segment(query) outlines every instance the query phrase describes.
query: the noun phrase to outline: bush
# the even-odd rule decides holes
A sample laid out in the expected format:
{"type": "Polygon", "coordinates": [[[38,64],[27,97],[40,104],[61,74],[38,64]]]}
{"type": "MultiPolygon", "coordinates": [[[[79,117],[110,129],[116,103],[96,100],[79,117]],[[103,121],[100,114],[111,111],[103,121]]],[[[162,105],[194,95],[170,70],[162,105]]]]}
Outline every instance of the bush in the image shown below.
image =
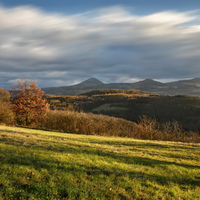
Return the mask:
{"type": "Polygon", "coordinates": [[[180,124],[176,121],[163,123],[159,123],[155,118],[151,118],[147,116],[141,116],[138,123],[141,127],[141,129],[142,133],[140,135],[141,139],[160,140],[167,141],[186,142],[190,142],[199,143],[200,141],[200,136],[198,132],[191,131],[187,131],[183,130],[180,124]]]}
{"type": "Polygon", "coordinates": [[[8,102],[4,102],[0,101],[0,123],[8,125],[14,125],[15,121],[15,116],[9,103],[8,102]]]}
{"type": "Polygon", "coordinates": [[[14,119],[15,117],[10,104],[10,96],[9,91],[5,90],[1,88],[0,89],[0,123],[9,125],[13,125],[14,123],[14,119]]]}
{"type": "Polygon", "coordinates": [[[61,111],[55,110],[57,111],[49,111],[46,116],[46,118],[41,118],[39,123],[37,124],[37,128],[42,128],[50,130],[54,130],[63,132],[83,134],[89,135],[100,135],[115,136],[132,137],[136,136],[137,130],[139,127],[136,123],[132,122],[122,119],[101,115],[96,115],[91,113],[87,113],[71,111],[61,111]]]}
{"type": "Polygon", "coordinates": [[[137,123],[118,118],[101,115],[97,115],[90,113],[77,112],[72,110],[62,111],[55,110],[57,111],[49,111],[44,119],[43,116],[39,121],[39,123],[35,124],[35,128],[41,128],[49,130],[59,131],[69,133],[83,134],[90,135],[114,136],[134,138],[138,139],[159,140],[171,141],[190,142],[200,142],[200,134],[193,132],[185,132],[180,126],[177,122],[160,124],[156,119],[150,118],[146,116],[140,117],[140,121],[137,123]]]}

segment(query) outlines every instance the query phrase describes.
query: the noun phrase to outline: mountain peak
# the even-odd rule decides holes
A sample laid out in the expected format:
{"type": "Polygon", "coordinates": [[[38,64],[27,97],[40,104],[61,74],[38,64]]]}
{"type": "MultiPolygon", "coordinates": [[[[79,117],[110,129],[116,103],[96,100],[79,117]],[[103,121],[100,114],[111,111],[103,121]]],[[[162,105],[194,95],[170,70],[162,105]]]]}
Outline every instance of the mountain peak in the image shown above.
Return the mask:
{"type": "Polygon", "coordinates": [[[140,86],[145,87],[151,87],[164,86],[164,83],[159,82],[152,79],[147,79],[140,81],[134,84],[137,85],[138,87],[142,87],[140,86]]]}
{"type": "Polygon", "coordinates": [[[163,84],[163,83],[153,79],[147,79],[143,80],[143,82],[150,83],[152,83],[163,84]]]}
{"type": "Polygon", "coordinates": [[[104,85],[104,83],[95,78],[90,78],[88,79],[78,85],[87,86],[97,86],[104,85]]]}
{"type": "Polygon", "coordinates": [[[152,83],[156,82],[158,82],[152,79],[146,78],[148,79],[143,80],[142,82],[152,83]]]}

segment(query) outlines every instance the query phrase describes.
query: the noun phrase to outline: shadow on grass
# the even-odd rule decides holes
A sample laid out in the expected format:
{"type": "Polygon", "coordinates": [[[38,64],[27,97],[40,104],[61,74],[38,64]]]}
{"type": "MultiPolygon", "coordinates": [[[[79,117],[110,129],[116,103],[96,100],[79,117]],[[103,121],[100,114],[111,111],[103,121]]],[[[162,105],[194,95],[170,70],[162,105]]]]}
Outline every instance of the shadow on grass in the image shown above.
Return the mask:
{"type": "MultiPolygon", "coordinates": [[[[119,146],[117,145],[124,146],[128,146],[132,147],[136,146],[140,147],[139,146],[143,148],[146,147],[150,147],[162,149],[170,149],[172,148],[185,150],[188,149],[194,149],[195,147],[199,147],[200,149],[200,146],[195,144],[194,143],[191,147],[187,146],[182,146],[170,144],[164,144],[164,142],[168,142],[164,140],[162,144],[156,144],[152,142],[161,142],[163,141],[152,140],[150,142],[146,141],[142,142],[138,141],[134,141],[128,142],[130,141],[125,142],[119,141],[120,142],[116,141],[91,141],[91,143],[103,144],[108,145],[114,145],[119,146]]],[[[186,143],[185,143],[185,145],[190,145],[186,143]]],[[[170,140],[169,142],[171,142],[170,140]]]]}
{"type": "MultiPolygon", "coordinates": [[[[107,176],[113,175],[116,176],[120,176],[127,175],[131,178],[136,178],[153,181],[163,185],[168,185],[169,182],[177,183],[181,185],[185,185],[200,186],[200,179],[195,179],[185,176],[177,178],[177,176],[164,176],[157,174],[151,175],[145,172],[141,174],[134,169],[134,165],[145,166],[152,168],[161,167],[164,172],[167,168],[167,166],[173,165],[177,167],[183,167],[189,170],[196,169],[200,169],[200,167],[198,166],[184,164],[180,164],[175,162],[165,161],[160,161],[155,159],[149,158],[145,158],[138,156],[132,156],[116,153],[111,152],[107,152],[103,149],[94,149],[90,147],[74,144],[70,144],[66,147],[50,147],[43,146],[25,147],[27,150],[20,154],[16,154],[16,147],[23,146],[19,144],[11,144],[14,146],[10,146],[10,149],[4,150],[2,149],[0,153],[0,161],[1,165],[5,164],[14,165],[21,165],[30,166],[37,170],[44,168],[51,172],[54,169],[66,172],[75,174],[79,172],[85,173],[89,175],[96,175],[103,174],[107,176]],[[66,154],[67,157],[69,153],[72,154],[74,158],[78,158],[77,154],[84,154],[96,157],[96,156],[108,163],[112,161],[119,163],[133,165],[133,170],[129,171],[126,171],[116,166],[115,168],[109,169],[109,164],[105,167],[96,167],[95,164],[90,167],[88,163],[84,164],[80,164],[80,162],[76,160],[72,164],[65,161],[61,161],[51,157],[47,158],[43,157],[38,153],[34,158],[33,153],[38,150],[42,150],[44,155],[49,155],[54,152],[66,154]]],[[[166,174],[168,173],[166,170],[166,174]]]]}
{"type": "MultiPolygon", "coordinates": [[[[105,149],[100,148],[98,149],[94,149],[94,147],[86,146],[88,145],[78,144],[73,144],[65,142],[64,144],[68,146],[54,146],[50,145],[44,146],[38,146],[34,142],[33,147],[31,143],[30,146],[24,146],[22,141],[18,141],[14,140],[4,141],[2,139],[1,143],[3,143],[16,146],[22,146],[26,148],[31,148],[36,150],[37,149],[51,151],[59,153],[67,153],[78,154],[83,153],[89,155],[98,156],[103,157],[103,158],[108,160],[112,159],[120,163],[129,164],[133,164],[149,166],[154,167],[158,165],[166,166],[167,165],[173,165],[183,167],[189,169],[200,169],[200,166],[184,164],[168,161],[160,161],[155,159],[149,158],[143,158],[142,156],[138,156],[126,155],[121,153],[117,153],[111,152],[105,149]]],[[[143,147],[148,146],[144,142],[143,147]]],[[[142,148],[142,143],[138,145],[141,146],[142,148]]],[[[138,144],[135,145],[137,148],[138,144]]]]}

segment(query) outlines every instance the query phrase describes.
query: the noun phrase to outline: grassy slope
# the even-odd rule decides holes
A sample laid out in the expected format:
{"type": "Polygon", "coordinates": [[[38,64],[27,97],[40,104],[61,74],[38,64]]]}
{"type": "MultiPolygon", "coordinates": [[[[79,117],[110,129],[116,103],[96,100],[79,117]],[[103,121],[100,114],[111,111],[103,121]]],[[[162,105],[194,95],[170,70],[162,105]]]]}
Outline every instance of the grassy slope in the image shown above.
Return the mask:
{"type": "Polygon", "coordinates": [[[188,144],[167,142],[145,141],[121,138],[68,134],[28,129],[0,126],[0,199],[86,199],[188,199],[200,199],[200,144],[188,144]]]}

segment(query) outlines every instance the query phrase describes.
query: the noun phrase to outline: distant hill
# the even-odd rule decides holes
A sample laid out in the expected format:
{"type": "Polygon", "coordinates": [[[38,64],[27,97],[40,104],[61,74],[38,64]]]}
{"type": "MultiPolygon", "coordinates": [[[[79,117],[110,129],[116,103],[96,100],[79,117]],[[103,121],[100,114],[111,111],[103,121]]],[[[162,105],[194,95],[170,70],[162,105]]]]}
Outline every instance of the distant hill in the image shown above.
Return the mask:
{"type": "Polygon", "coordinates": [[[82,89],[94,87],[100,87],[106,85],[97,79],[95,78],[91,78],[81,83],[76,85],[76,87],[82,88],[82,89]]]}
{"type": "Polygon", "coordinates": [[[42,90],[46,93],[44,94],[61,95],[76,95],[84,93],[92,90],[103,89],[119,89],[130,90],[134,89],[141,90],[157,94],[176,95],[187,95],[200,96],[200,78],[197,78],[189,80],[184,80],[167,83],[164,83],[160,82],[150,79],[145,79],[145,80],[133,83],[113,83],[105,84],[97,79],[95,78],[91,78],[79,84],[78,84],[70,86],[56,87],[42,88],[42,90]]]}
{"type": "Polygon", "coordinates": [[[46,93],[44,94],[61,95],[77,95],[91,90],[98,89],[103,89],[105,85],[105,84],[100,81],[99,80],[94,78],[91,78],[81,83],[75,85],[69,86],[56,87],[42,88],[42,90],[46,93]]]}

